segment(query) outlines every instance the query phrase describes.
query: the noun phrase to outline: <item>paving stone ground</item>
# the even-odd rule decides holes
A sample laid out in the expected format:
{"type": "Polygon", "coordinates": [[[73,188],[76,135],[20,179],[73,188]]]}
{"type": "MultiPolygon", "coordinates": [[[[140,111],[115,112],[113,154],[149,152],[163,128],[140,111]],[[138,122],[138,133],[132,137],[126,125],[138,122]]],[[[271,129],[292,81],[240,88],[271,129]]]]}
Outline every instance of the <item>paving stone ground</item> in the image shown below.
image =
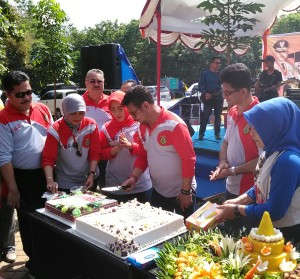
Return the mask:
{"type": "Polygon", "coordinates": [[[15,262],[13,263],[7,263],[1,259],[0,264],[0,279],[24,279],[28,278],[28,270],[25,266],[25,264],[28,259],[23,250],[23,248],[21,238],[18,229],[16,229],[15,237],[16,243],[16,252],[17,258],[15,262]]]}

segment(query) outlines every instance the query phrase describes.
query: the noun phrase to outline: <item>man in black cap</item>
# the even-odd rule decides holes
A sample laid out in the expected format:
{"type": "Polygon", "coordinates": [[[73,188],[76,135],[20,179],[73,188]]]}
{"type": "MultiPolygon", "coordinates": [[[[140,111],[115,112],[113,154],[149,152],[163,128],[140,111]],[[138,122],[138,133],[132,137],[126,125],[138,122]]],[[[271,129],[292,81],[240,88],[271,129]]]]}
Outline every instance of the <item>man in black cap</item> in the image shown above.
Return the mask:
{"type": "Polygon", "coordinates": [[[275,97],[278,97],[278,89],[282,83],[282,76],[281,72],[275,69],[274,66],[275,59],[272,55],[267,55],[264,60],[261,61],[265,63],[267,69],[262,71],[257,82],[254,85],[255,91],[255,95],[257,95],[260,102],[268,100],[275,97]]]}

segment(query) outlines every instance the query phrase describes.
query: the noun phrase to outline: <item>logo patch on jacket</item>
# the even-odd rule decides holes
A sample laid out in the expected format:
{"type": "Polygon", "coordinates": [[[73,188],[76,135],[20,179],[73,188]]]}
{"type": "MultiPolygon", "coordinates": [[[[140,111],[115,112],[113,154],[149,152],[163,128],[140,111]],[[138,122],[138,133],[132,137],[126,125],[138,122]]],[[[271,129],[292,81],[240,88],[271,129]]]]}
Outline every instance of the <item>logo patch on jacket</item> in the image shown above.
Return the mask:
{"type": "Polygon", "coordinates": [[[89,147],[90,145],[90,138],[85,138],[84,142],[84,146],[89,147]]]}
{"type": "Polygon", "coordinates": [[[244,134],[249,134],[250,132],[250,125],[248,124],[247,123],[243,130],[244,134]]]}
{"type": "Polygon", "coordinates": [[[165,136],[161,136],[160,138],[160,142],[163,146],[164,145],[167,143],[167,137],[165,136]]]}
{"type": "Polygon", "coordinates": [[[157,136],[157,140],[159,144],[159,145],[164,146],[168,146],[172,144],[171,141],[171,132],[169,131],[163,130],[165,131],[160,132],[157,136]]]}

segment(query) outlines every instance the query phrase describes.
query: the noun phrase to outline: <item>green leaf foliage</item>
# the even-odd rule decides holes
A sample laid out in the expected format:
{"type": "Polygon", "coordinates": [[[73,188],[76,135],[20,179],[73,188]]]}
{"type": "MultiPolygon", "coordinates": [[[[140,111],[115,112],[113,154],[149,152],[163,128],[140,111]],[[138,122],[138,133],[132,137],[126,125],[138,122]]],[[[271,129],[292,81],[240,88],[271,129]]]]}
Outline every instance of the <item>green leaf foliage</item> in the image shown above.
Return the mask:
{"type": "Polygon", "coordinates": [[[65,12],[60,9],[60,5],[54,0],[41,0],[37,5],[32,7],[32,16],[35,22],[36,33],[35,35],[36,41],[33,45],[32,56],[32,62],[35,71],[40,77],[40,84],[43,86],[49,83],[55,83],[58,81],[67,81],[71,77],[73,69],[73,63],[70,56],[72,49],[71,45],[68,39],[64,24],[66,23],[67,19],[65,12]]]}
{"type": "Polygon", "coordinates": [[[244,3],[239,0],[212,0],[208,1],[202,1],[197,7],[212,14],[207,16],[201,21],[209,28],[202,30],[203,40],[195,45],[200,46],[202,50],[207,43],[214,47],[219,46],[227,48],[227,63],[230,64],[230,53],[235,49],[243,49],[248,48],[254,37],[246,36],[237,36],[240,31],[246,32],[253,29],[257,21],[250,15],[262,12],[262,9],[265,5],[257,3],[244,3]],[[214,24],[218,24],[218,28],[212,28],[214,24]]]}
{"type": "MultiPolygon", "coordinates": [[[[126,24],[115,21],[100,21],[94,26],[79,30],[70,24],[65,13],[56,1],[43,0],[38,2],[30,0],[15,0],[16,6],[12,7],[7,0],[2,0],[0,4],[1,13],[0,22],[0,74],[8,70],[20,69],[29,74],[33,88],[36,92],[47,83],[54,83],[54,78],[59,82],[66,82],[70,80],[80,84],[82,75],[82,63],[80,53],[81,47],[110,43],[117,43],[121,44],[138,77],[144,85],[156,85],[157,57],[157,44],[149,39],[143,39],[140,33],[138,20],[133,20],[126,24]]],[[[256,5],[247,5],[228,10],[225,4],[229,2],[233,5],[238,5],[240,1],[200,1],[199,7],[215,13],[204,19],[208,26],[204,33],[207,37],[201,45],[199,51],[193,51],[179,43],[168,46],[161,46],[161,77],[173,77],[178,78],[189,85],[198,81],[201,71],[206,68],[211,57],[218,56],[222,59],[221,69],[225,67],[229,58],[230,63],[242,62],[246,64],[251,70],[254,79],[261,72],[261,53],[262,49],[261,38],[237,38],[236,31],[245,32],[247,28],[251,29],[256,24],[251,15],[260,12],[261,7],[256,5]],[[217,53],[211,45],[227,46],[229,41],[229,46],[243,48],[250,46],[248,52],[243,56],[234,55],[232,51],[228,53],[217,53]],[[220,23],[220,28],[214,30],[211,25],[220,23]],[[228,23],[228,12],[231,16],[228,23]]],[[[278,19],[271,31],[277,34],[295,32],[299,32],[299,13],[282,16],[278,19]]]]}
{"type": "Polygon", "coordinates": [[[291,33],[300,31],[300,11],[297,11],[299,12],[284,15],[277,19],[277,20],[271,30],[271,33],[276,34],[291,33]]]}

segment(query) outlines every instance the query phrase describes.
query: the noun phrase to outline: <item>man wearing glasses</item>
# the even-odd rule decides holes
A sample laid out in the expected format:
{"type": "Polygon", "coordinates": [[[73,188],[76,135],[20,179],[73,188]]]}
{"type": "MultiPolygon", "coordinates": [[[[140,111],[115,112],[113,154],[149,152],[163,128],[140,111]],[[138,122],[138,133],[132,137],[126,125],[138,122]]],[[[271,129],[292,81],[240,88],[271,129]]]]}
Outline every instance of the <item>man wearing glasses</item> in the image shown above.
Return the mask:
{"type": "Polygon", "coordinates": [[[131,185],[128,191],[132,190],[138,179],[148,166],[151,176],[153,189],[151,200],[151,205],[157,207],[180,214],[186,218],[194,212],[195,208],[195,201],[194,192],[196,188],[196,183],[194,175],[196,157],[190,135],[187,126],[181,118],[160,106],[155,105],[152,95],[148,92],[146,88],[141,86],[136,86],[128,91],[124,97],[122,104],[126,106],[130,115],[141,124],[138,131],[137,140],[138,145],[137,156],[131,176],[122,185],[131,185]]]}
{"type": "MultiPolygon", "coordinates": [[[[83,95],[84,100],[86,104],[86,116],[94,119],[97,123],[99,130],[101,130],[102,126],[107,122],[111,120],[111,116],[109,112],[108,103],[108,96],[104,94],[104,84],[105,80],[103,71],[99,69],[92,69],[87,72],[85,80],[86,91],[83,95]]],[[[99,184],[100,188],[105,187],[105,173],[107,161],[105,160],[100,160],[98,165],[100,172],[99,180],[99,184]]]]}
{"type": "Polygon", "coordinates": [[[7,203],[10,206],[17,209],[19,226],[19,230],[22,238],[23,248],[29,259],[25,266],[33,273],[33,260],[31,234],[31,222],[28,214],[38,208],[44,207],[45,201],[41,197],[47,189],[45,176],[41,167],[41,156],[45,141],[48,129],[53,122],[51,113],[46,105],[32,102],[32,90],[30,85],[29,78],[26,74],[20,71],[11,71],[2,78],[2,86],[8,98],[5,107],[0,113],[0,168],[2,177],[8,189],[7,203]]]}
{"type": "Polygon", "coordinates": [[[198,89],[201,93],[200,101],[203,105],[203,111],[201,108],[200,117],[200,121],[199,140],[203,140],[208,122],[213,108],[215,117],[214,126],[215,139],[219,140],[221,139],[220,135],[221,117],[223,106],[223,99],[221,91],[221,85],[219,77],[219,72],[221,61],[219,57],[213,57],[210,61],[209,69],[203,71],[200,77],[198,84],[198,89]]]}
{"type": "MultiPolygon", "coordinates": [[[[220,153],[219,164],[216,169],[211,172],[210,180],[213,180],[226,178],[226,187],[225,200],[233,199],[244,193],[254,185],[254,177],[253,173],[257,164],[259,153],[258,149],[250,134],[250,127],[243,115],[243,113],[259,103],[257,97],[253,96],[250,91],[251,87],[251,72],[243,63],[237,63],[227,67],[221,72],[220,77],[223,89],[222,93],[231,108],[227,118],[227,127],[225,136],[221,148],[220,153]]],[[[237,232],[244,226],[248,226],[247,220],[241,218],[236,218],[232,220],[225,221],[225,228],[229,234],[237,232]]],[[[235,212],[236,217],[240,217],[238,210],[235,212]]]]}

